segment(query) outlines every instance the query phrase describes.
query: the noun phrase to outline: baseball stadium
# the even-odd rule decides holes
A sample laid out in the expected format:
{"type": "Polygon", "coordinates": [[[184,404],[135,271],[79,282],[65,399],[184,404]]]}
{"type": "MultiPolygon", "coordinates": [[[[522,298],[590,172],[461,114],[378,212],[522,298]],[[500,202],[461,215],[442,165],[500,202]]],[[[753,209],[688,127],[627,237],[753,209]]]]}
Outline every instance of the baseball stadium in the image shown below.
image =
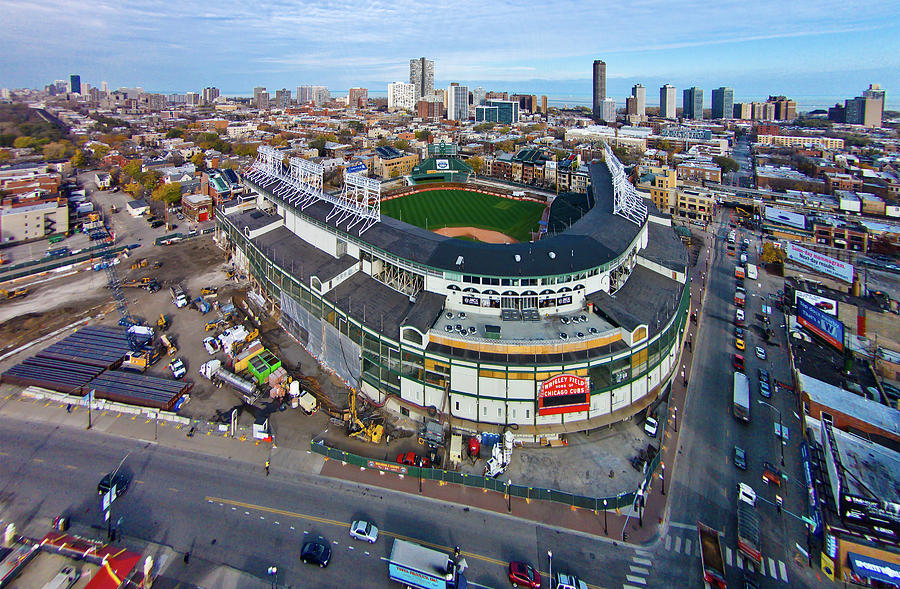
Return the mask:
{"type": "Polygon", "coordinates": [[[436,153],[416,166],[403,189],[382,197],[379,181],[347,173],[340,195],[322,190],[322,170],[311,162],[292,157],[285,167],[280,152],[264,146],[243,179],[252,197],[218,204],[216,239],[264,295],[282,327],[327,369],[389,411],[416,419],[442,414],[451,417],[455,426],[477,431],[513,426],[519,439],[538,441],[569,432],[589,430],[632,418],[664,393],[677,368],[690,304],[686,250],[673,231],[671,221],[629,183],[621,164],[607,147],[604,160],[591,162],[588,204],[579,217],[558,231],[547,230],[555,205],[511,188],[509,195],[471,181],[464,162],[453,153],[436,153]]]}

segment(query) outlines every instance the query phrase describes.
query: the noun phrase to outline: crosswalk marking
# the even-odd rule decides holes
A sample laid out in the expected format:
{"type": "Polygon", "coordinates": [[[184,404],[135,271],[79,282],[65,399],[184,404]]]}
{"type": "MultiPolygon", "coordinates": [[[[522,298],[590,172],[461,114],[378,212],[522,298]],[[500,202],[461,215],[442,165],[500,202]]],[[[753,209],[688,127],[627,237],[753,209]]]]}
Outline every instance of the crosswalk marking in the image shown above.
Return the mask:
{"type": "Polygon", "coordinates": [[[665,541],[665,548],[667,551],[670,550],[671,546],[671,536],[666,536],[665,541]]]}
{"type": "Polygon", "coordinates": [[[736,557],[735,562],[736,566],[740,569],[743,570],[744,566],[743,565],[744,560],[740,557],[736,557]]]}
{"type": "Polygon", "coordinates": [[[637,548],[635,548],[634,551],[636,555],[643,557],[649,557],[650,553],[645,550],[637,548]]]}
{"type": "Polygon", "coordinates": [[[779,569],[782,581],[786,583],[788,582],[788,579],[785,565],[783,561],[779,561],[779,569]]]}
{"type": "Polygon", "coordinates": [[[688,555],[692,555],[691,549],[692,545],[692,541],[689,539],[685,539],[684,547],[685,545],[684,553],[688,555]]]}
{"type": "Polygon", "coordinates": [[[725,546],[725,552],[726,562],[728,566],[732,566],[732,551],[729,547],[725,546]]]}
{"type": "Polygon", "coordinates": [[[627,584],[623,584],[623,589],[639,589],[641,588],[631,585],[627,584]]]}
{"type": "Polygon", "coordinates": [[[633,557],[632,561],[638,564],[643,565],[648,567],[652,565],[651,561],[649,559],[633,557]]]}
{"type": "Polygon", "coordinates": [[[641,585],[646,585],[646,581],[644,578],[631,575],[626,575],[626,579],[631,583],[635,583],[641,585]]]}
{"type": "Polygon", "coordinates": [[[681,537],[676,537],[675,541],[674,550],[676,552],[680,553],[681,551],[681,544],[682,540],[681,537]]]}
{"type": "Polygon", "coordinates": [[[632,572],[636,574],[640,574],[646,576],[650,573],[649,569],[632,565],[629,567],[632,572]]]}
{"type": "Polygon", "coordinates": [[[777,580],[778,579],[777,574],[776,568],[774,560],[770,557],[768,558],[769,568],[769,575],[773,578],[777,580]]]}

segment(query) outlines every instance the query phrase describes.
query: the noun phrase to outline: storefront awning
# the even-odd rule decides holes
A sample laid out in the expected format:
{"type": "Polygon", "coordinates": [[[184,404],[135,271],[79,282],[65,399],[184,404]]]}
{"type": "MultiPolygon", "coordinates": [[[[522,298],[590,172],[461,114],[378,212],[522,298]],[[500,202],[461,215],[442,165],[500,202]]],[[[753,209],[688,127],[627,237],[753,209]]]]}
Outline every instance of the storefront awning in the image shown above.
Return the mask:
{"type": "Polygon", "coordinates": [[[895,586],[900,586],[900,565],[895,564],[870,557],[860,555],[849,551],[848,556],[853,572],[860,577],[876,580],[891,584],[895,586]]]}

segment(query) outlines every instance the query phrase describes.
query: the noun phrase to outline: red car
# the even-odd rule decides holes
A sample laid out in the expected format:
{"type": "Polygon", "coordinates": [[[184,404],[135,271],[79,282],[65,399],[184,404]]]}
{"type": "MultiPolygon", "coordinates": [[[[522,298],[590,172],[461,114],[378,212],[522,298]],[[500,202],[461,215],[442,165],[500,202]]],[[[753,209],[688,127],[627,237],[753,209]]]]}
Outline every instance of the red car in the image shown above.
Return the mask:
{"type": "Polygon", "coordinates": [[[513,587],[524,587],[530,589],[541,589],[541,578],[539,572],[527,563],[514,561],[509,563],[509,579],[513,587]]]}
{"type": "Polygon", "coordinates": [[[431,466],[431,460],[427,457],[421,457],[410,451],[410,452],[397,454],[396,462],[401,464],[426,468],[431,466]]]}

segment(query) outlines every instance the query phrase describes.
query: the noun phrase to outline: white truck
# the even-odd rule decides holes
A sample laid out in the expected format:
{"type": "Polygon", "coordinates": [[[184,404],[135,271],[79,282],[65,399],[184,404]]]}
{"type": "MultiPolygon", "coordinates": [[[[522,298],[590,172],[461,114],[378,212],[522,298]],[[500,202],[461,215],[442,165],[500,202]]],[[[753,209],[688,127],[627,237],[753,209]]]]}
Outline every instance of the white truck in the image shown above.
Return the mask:
{"type": "Polygon", "coordinates": [[[241,397],[247,404],[252,405],[259,399],[260,394],[255,383],[246,380],[230,372],[222,365],[221,361],[214,359],[205,363],[200,367],[199,371],[201,375],[214,382],[221,382],[227,384],[238,391],[241,397]]]}
{"type": "Polygon", "coordinates": [[[466,589],[467,583],[464,573],[466,566],[465,560],[460,557],[458,548],[454,556],[404,540],[395,539],[388,564],[390,580],[402,583],[405,587],[420,589],[466,589]]]}

